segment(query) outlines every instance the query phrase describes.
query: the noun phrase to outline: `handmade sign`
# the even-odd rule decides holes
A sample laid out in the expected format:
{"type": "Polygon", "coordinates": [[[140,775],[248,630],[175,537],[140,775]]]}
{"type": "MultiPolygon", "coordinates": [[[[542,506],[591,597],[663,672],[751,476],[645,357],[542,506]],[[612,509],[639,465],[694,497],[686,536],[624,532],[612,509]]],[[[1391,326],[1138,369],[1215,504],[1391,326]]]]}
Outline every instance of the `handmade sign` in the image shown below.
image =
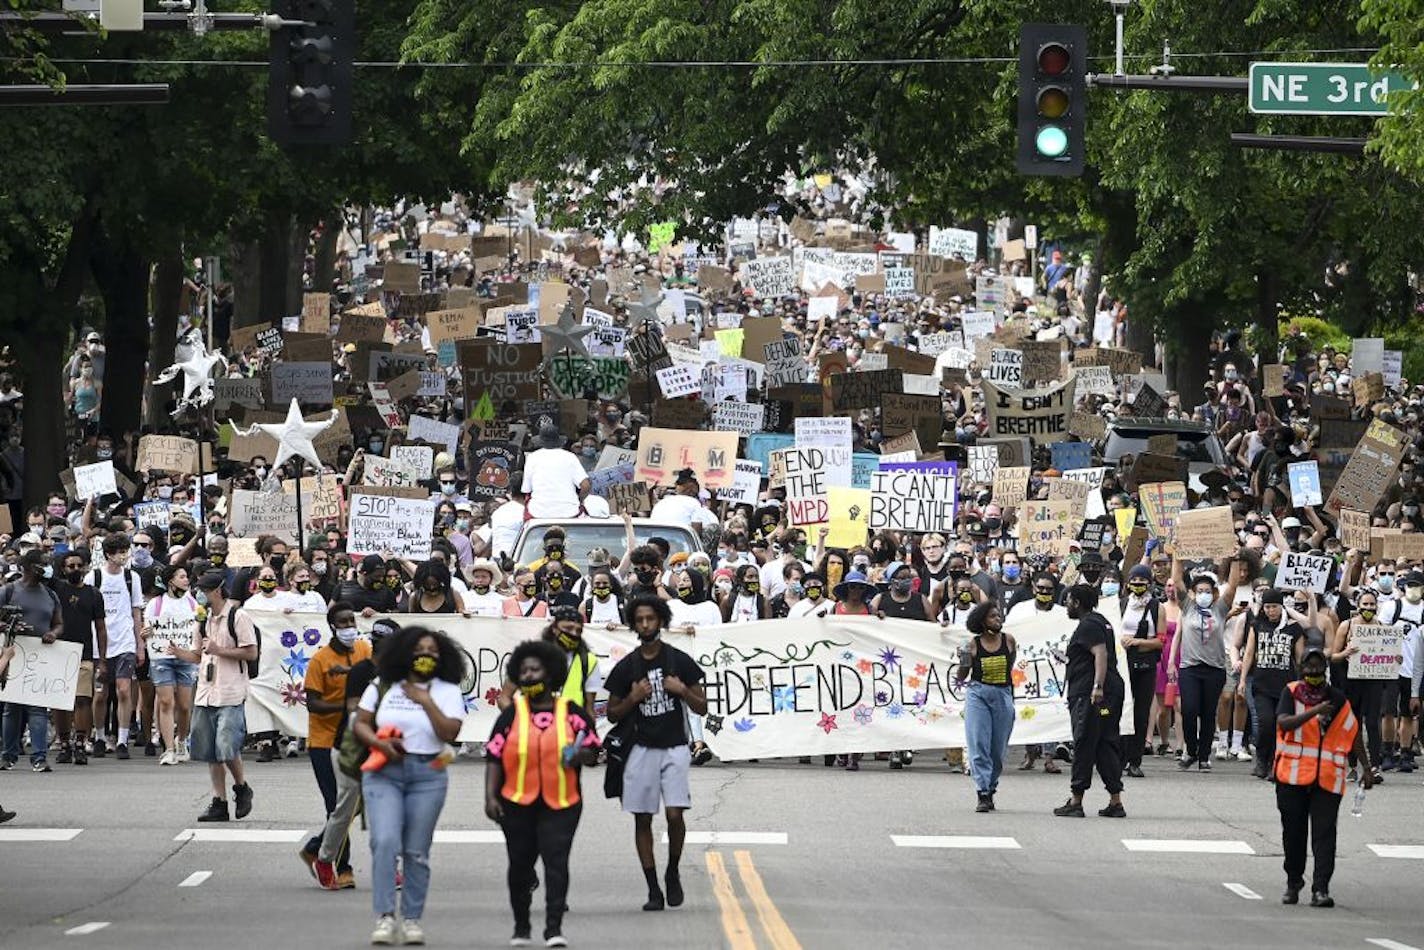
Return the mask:
{"type": "Polygon", "coordinates": [[[737,432],[699,431],[645,427],[639,432],[637,466],[637,477],[654,486],[674,484],[677,471],[689,468],[696,472],[703,487],[710,489],[726,488],[732,484],[739,436],[737,432]]]}
{"type": "Polygon", "coordinates": [[[520,345],[482,340],[458,345],[457,354],[462,373],[467,407],[474,407],[487,392],[500,418],[517,418],[519,406],[527,400],[540,398],[543,374],[543,358],[541,346],[536,344],[520,345]]]}
{"type": "Polygon", "coordinates": [[[823,523],[829,519],[829,505],[828,490],[830,485],[826,470],[826,449],[811,447],[793,447],[786,450],[782,457],[783,476],[786,495],[788,522],[792,525],[803,526],[823,523]]]}
{"type": "Polygon", "coordinates": [[[457,449],[461,433],[461,426],[442,422],[419,415],[411,415],[408,421],[406,437],[410,440],[444,445],[447,451],[453,454],[457,449]]]}
{"type": "Polygon", "coordinates": [[[797,285],[792,257],[788,256],[759,258],[742,262],[739,269],[739,277],[744,287],[750,288],[756,297],[768,300],[795,294],[797,290],[797,285]]]}
{"type": "Polygon", "coordinates": [[[762,465],[759,461],[737,459],[733,485],[718,492],[718,498],[733,504],[745,504],[755,506],[759,496],[762,465]]]}
{"type": "Polygon", "coordinates": [[[91,464],[75,466],[73,470],[76,500],[86,500],[108,494],[117,494],[118,490],[113,462],[109,459],[91,464]]]}
{"type": "Polygon", "coordinates": [[[1073,380],[1034,390],[1001,389],[985,379],[982,383],[989,420],[989,437],[1029,436],[1040,444],[1062,441],[1069,437],[1068,422],[1074,406],[1075,385],[1073,380]]]}
{"type": "Polygon", "coordinates": [[[776,387],[805,383],[808,377],[809,368],[806,360],[801,351],[800,340],[796,336],[774,340],[763,345],[763,352],[768,387],[776,387]]]}
{"type": "Polygon", "coordinates": [[[1020,349],[991,348],[989,366],[983,378],[998,385],[1009,388],[1018,389],[1023,387],[1023,353],[1020,349]]]}
{"type": "Polygon", "coordinates": [[[953,532],[957,505],[958,469],[954,462],[932,462],[928,463],[897,463],[882,467],[871,474],[871,496],[868,526],[871,531],[886,529],[915,532],[953,532]]]}
{"type": "Polygon", "coordinates": [[[1111,370],[1105,366],[1089,366],[1081,365],[1075,367],[1074,374],[1080,395],[1096,395],[1111,396],[1115,391],[1111,370]]]}
{"type": "Polygon", "coordinates": [[[1326,504],[1327,511],[1336,517],[1343,506],[1364,512],[1372,512],[1393,479],[1402,459],[1406,439],[1401,431],[1378,420],[1372,420],[1369,424],[1348,463],[1340,475],[1326,504]]]}
{"type": "Polygon", "coordinates": [[[140,438],[136,469],[141,472],[162,471],[185,474],[196,474],[198,470],[199,455],[197,442],[191,439],[174,436],[147,435],[140,438]]]}
{"type": "Polygon", "coordinates": [[[1065,558],[1069,555],[1071,542],[1076,538],[1077,532],[1075,526],[1079,519],[1074,517],[1074,501],[1050,501],[1026,500],[1021,507],[1018,526],[1019,534],[1019,549],[1022,553],[1046,555],[1057,558],[1065,558]]]}
{"type": "Polygon", "coordinates": [[[1019,508],[1026,498],[1031,469],[1027,466],[1007,466],[999,465],[994,475],[992,494],[993,502],[1003,508],[1019,508]]]}
{"type": "Polygon", "coordinates": [[[1022,354],[1022,378],[1024,387],[1031,387],[1056,382],[1063,377],[1062,344],[1059,339],[1045,341],[1026,340],[1019,344],[1018,348],[1022,354]]]}
{"type": "Polygon", "coordinates": [[[765,407],[759,403],[747,403],[732,401],[725,401],[715,404],[712,415],[712,424],[714,429],[722,431],[734,431],[744,436],[753,434],[763,430],[765,423],[765,407]]]}
{"type": "Polygon", "coordinates": [[[618,515],[626,513],[636,515],[646,514],[652,507],[652,501],[648,486],[644,481],[610,483],[605,492],[611,514],[618,515]]]}
{"type": "Polygon", "coordinates": [[[430,558],[435,501],[382,496],[353,492],[350,502],[348,551],[356,558],[388,551],[413,561],[421,561],[430,558]]]}
{"type": "Polygon", "coordinates": [[[1352,623],[1349,633],[1349,645],[1357,649],[1348,658],[1348,676],[1350,680],[1377,680],[1392,681],[1398,678],[1405,640],[1404,629],[1396,625],[1363,624],[1356,619],[1352,623]]]}
{"type": "Polygon", "coordinates": [[[1173,536],[1174,556],[1190,560],[1216,560],[1234,555],[1236,551],[1236,538],[1233,527],[1233,518],[1231,508],[1224,506],[1214,506],[1206,508],[1185,510],[1178,514],[1173,536]]]}
{"type": "Polygon", "coordinates": [[[511,487],[511,473],[515,471],[520,454],[518,450],[506,442],[492,441],[474,441],[470,446],[468,454],[470,477],[469,498],[488,500],[508,493],[511,487]]]}
{"type": "Polygon", "coordinates": [[[83,651],[81,643],[60,640],[47,644],[38,636],[17,636],[14,640],[15,653],[8,668],[6,685],[0,689],[0,702],[21,706],[28,706],[69,711],[73,709],[83,651]]]}
{"type": "Polygon", "coordinates": [[[1327,555],[1315,556],[1287,550],[1283,555],[1275,580],[1275,587],[1288,590],[1310,591],[1320,594],[1324,594],[1329,579],[1335,568],[1334,559],[1327,555]]]}
{"type": "Polygon", "coordinates": [[[331,362],[282,362],[271,364],[272,403],[276,405],[286,404],[295,399],[300,405],[319,406],[330,406],[333,401],[333,377],[331,362]]]}
{"type": "Polygon", "coordinates": [[[1071,442],[1066,441],[1053,443],[1051,447],[1051,463],[1053,468],[1062,472],[1067,470],[1088,468],[1092,463],[1092,449],[1089,444],[1082,442],[1071,442]]]}
{"type": "Polygon", "coordinates": [[[1137,489],[1147,526],[1153,537],[1171,540],[1179,515],[1186,506],[1187,497],[1185,484],[1179,481],[1141,484],[1137,489]]]}
{"type": "Polygon", "coordinates": [[[1352,549],[1358,551],[1368,551],[1370,546],[1370,518],[1368,514],[1350,509],[1343,508],[1338,512],[1340,541],[1346,549],[1352,549]]]}
{"type": "Polygon", "coordinates": [[[1288,473],[1292,503],[1297,508],[1324,504],[1324,500],[1321,489],[1320,475],[1315,460],[1288,464],[1288,473]]]}
{"type": "Polygon", "coordinates": [[[885,393],[904,393],[904,372],[897,368],[876,371],[851,373],[846,371],[830,377],[832,402],[833,407],[838,410],[858,409],[879,405],[885,393]]]}

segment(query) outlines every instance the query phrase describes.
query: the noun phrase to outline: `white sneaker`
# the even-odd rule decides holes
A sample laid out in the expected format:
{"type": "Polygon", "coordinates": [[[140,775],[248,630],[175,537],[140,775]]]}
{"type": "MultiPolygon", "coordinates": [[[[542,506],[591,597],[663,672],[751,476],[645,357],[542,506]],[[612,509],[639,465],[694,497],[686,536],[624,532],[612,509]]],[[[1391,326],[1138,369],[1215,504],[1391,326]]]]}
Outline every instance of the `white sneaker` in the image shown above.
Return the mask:
{"type": "Polygon", "coordinates": [[[371,944],[387,946],[399,945],[401,941],[401,928],[395,917],[391,915],[386,915],[381,917],[371,935],[371,944]]]}
{"type": "Polygon", "coordinates": [[[403,941],[405,945],[425,945],[425,936],[418,920],[410,920],[408,919],[401,922],[401,926],[403,934],[403,941]]]}
{"type": "Polygon", "coordinates": [[[170,749],[164,752],[157,763],[161,766],[176,766],[179,760],[175,751],[170,749]]]}
{"type": "Polygon", "coordinates": [[[1217,746],[1215,752],[1215,757],[1217,760],[1224,761],[1228,759],[1229,755],[1229,750],[1224,746],[1217,746]]]}
{"type": "Polygon", "coordinates": [[[1239,761],[1249,761],[1254,758],[1252,754],[1247,752],[1241,748],[1232,749],[1231,755],[1234,760],[1239,761]]]}
{"type": "Polygon", "coordinates": [[[179,762],[186,762],[190,761],[190,754],[186,740],[176,740],[176,757],[179,762]]]}

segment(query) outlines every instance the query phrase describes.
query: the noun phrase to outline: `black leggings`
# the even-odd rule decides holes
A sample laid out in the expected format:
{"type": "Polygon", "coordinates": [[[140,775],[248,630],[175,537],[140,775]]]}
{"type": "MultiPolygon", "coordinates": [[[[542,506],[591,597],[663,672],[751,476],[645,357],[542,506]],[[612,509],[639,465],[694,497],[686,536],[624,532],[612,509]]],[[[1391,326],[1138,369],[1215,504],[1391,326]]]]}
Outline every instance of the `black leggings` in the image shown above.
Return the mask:
{"type": "Polygon", "coordinates": [[[561,925],[569,884],[569,856],[581,814],[582,802],[565,809],[551,809],[541,801],[524,807],[503,800],[503,817],[501,824],[505,835],[509,865],[507,877],[511,905],[517,927],[528,927],[534,886],[536,861],[542,860],[545,874],[546,925],[561,925]]]}
{"type": "Polygon", "coordinates": [[[1215,727],[1218,702],[1226,681],[1226,670],[1206,665],[1181,666],[1178,673],[1180,707],[1183,721],[1182,725],[1188,758],[1201,762],[1209,761],[1215,727]]]}
{"type": "Polygon", "coordinates": [[[1155,664],[1143,670],[1129,670],[1129,684],[1134,702],[1133,719],[1134,731],[1130,740],[1126,758],[1129,765],[1140,768],[1143,758],[1156,684],[1157,668],[1155,664]]]}
{"type": "Polygon", "coordinates": [[[1258,684],[1253,679],[1252,692],[1257,716],[1256,747],[1255,753],[1258,766],[1267,770],[1274,770],[1274,760],[1277,733],[1276,720],[1281,711],[1277,709],[1284,687],[1277,681],[1271,681],[1267,684],[1258,684]]]}
{"type": "MultiPolygon", "coordinates": [[[[1347,680],[1344,686],[1347,698],[1364,730],[1366,746],[1372,767],[1378,767],[1381,761],[1382,751],[1381,720],[1385,680],[1347,680]]],[[[1350,756],[1351,767],[1356,766],[1356,757],[1352,749],[1350,756]]]]}

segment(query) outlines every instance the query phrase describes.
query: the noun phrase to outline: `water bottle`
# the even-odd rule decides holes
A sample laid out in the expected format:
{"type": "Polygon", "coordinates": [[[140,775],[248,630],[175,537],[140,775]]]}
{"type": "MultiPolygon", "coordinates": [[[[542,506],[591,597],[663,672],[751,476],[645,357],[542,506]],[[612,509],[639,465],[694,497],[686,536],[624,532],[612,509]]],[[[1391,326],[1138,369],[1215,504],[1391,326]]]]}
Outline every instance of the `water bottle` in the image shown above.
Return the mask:
{"type": "Polygon", "coordinates": [[[1355,818],[1362,818],[1366,795],[1366,787],[1363,781],[1358,783],[1351,810],[1351,816],[1355,818]]]}

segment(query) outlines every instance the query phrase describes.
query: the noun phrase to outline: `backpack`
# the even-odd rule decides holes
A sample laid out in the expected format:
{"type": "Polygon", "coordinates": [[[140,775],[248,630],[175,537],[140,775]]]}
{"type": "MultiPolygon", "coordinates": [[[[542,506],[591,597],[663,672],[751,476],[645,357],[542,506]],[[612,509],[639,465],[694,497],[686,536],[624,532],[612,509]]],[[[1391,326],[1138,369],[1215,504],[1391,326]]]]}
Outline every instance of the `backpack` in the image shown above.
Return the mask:
{"type": "MultiPolygon", "coordinates": [[[[246,671],[249,679],[256,679],[259,673],[260,659],[262,644],[262,633],[254,624],[253,628],[257,649],[257,658],[250,661],[238,661],[246,666],[246,671]]],[[[235,615],[238,610],[242,609],[240,605],[234,604],[229,611],[227,617],[227,623],[228,633],[232,638],[234,646],[238,644],[235,628],[235,615]]]]}
{"type": "MultiPolygon", "coordinates": [[[[1161,655],[1158,651],[1131,650],[1126,652],[1129,670],[1139,672],[1158,667],[1161,655]]],[[[1146,639],[1150,627],[1152,633],[1156,634],[1155,627],[1157,614],[1161,603],[1154,597],[1149,597],[1148,603],[1140,619],[1135,632],[1135,638],[1146,639]]]]}
{"type": "MultiPolygon", "coordinates": [[[[47,585],[41,583],[41,587],[47,592],[55,610],[62,617],[62,606],[58,597],[47,585]]],[[[3,585],[3,602],[3,606],[11,606],[14,583],[3,585]]],[[[41,637],[49,632],[45,631],[33,631],[32,636],[41,637]]],[[[585,675],[587,671],[585,667],[585,675]]]]}
{"type": "MultiPolygon", "coordinates": [[[[349,723],[343,733],[338,755],[338,767],[342,774],[359,781],[362,767],[371,750],[355,736],[353,724],[349,723]]],[[[389,684],[377,682],[378,696],[376,706],[377,713],[384,698],[390,687],[389,684]]]]}

